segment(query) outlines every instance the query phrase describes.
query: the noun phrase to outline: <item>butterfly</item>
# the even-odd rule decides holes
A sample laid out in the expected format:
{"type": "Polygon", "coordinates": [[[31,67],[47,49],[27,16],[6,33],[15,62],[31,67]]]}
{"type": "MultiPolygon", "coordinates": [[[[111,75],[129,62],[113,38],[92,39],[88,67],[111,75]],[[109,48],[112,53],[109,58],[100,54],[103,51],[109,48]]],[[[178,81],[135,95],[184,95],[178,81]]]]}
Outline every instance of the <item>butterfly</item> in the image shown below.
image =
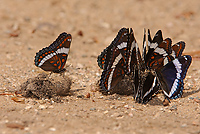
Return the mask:
{"type": "Polygon", "coordinates": [[[65,71],[66,69],[64,68],[68,55],[70,47],[70,46],[72,39],[71,35],[64,32],[58,36],[58,38],[49,46],[44,48],[38,52],[37,52],[35,57],[35,61],[34,61],[36,66],[39,67],[45,71],[50,71],[54,73],[60,73],[65,71]]]}
{"type": "Polygon", "coordinates": [[[127,46],[128,40],[127,36],[128,32],[128,29],[124,28],[122,28],[118,33],[116,37],[109,46],[105,49],[104,49],[102,53],[98,56],[97,61],[100,68],[104,69],[104,71],[102,73],[100,81],[100,84],[99,84],[103,92],[104,91],[109,91],[115,87],[120,80],[124,77],[126,72],[125,71],[126,66],[125,63],[126,59],[125,59],[127,52],[127,46]]]}
{"type": "Polygon", "coordinates": [[[172,46],[171,47],[172,42],[170,38],[163,39],[161,30],[158,30],[153,39],[151,39],[150,30],[148,30],[148,39],[146,39],[146,30],[144,30],[143,48],[142,55],[141,54],[133,32],[132,28],[122,28],[112,43],[99,55],[98,60],[98,65],[104,69],[101,76],[100,82],[100,86],[105,92],[109,91],[114,88],[117,83],[127,75],[134,81],[133,91],[135,100],[140,103],[146,103],[152,98],[153,94],[157,93],[161,88],[168,99],[175,99],[181,96],[184,84],[183,80],[190,65],[192,59],[190,55],[181,56],[183,51],[185,47],[185,43],[181,41],[172,46]]]}
{"type": "MultiPolygon", "coordinates": [[[[149,51],[145,54],[144,52],[145,57],[145,62],[146,70],[148,70],[151,72],[147,77],[146,81],[150,82],[152,84],[151,88],[142,88],[141,90],[139,102],[145,103],[149,101],[151,98],[150,96],[155,93],[161,88],[164,94],[167,99],[176,99],[182,96],[182,94],[184,87],[184,83],[183,81],[185,77],[192,60],[191,56],[188,55],[182,56],[182,53],[185,47],[185,42],[181,41],[171,46],[172,42],[170,38],[163,39],[161,30],[158,31],[154,37],[152,41],[150,34],[150,30],[148,30],[148,47],[149,51]],[[147,78],[148,77],[152,76],[151,77],[153,78],[147,78]]],[[[143,86],[148,85],[144,81],[141,85],[143,86]]]]}

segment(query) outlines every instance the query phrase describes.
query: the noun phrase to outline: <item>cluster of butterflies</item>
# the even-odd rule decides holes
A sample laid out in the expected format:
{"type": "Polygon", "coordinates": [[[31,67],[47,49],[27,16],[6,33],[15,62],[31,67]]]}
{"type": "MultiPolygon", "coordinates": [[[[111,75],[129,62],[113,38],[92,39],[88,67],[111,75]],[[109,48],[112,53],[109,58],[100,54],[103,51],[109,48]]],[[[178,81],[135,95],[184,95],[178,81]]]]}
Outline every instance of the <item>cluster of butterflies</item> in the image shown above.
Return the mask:
{"type": "Polygon", "coordinates": [[[185,42],[181,41],[177,43],[172,46],[172,42],[170,38],[163,39],[162,32],[161,30],[157,31],[157,32],[152,40],[150,33],[150,30],[148,30],[146,38],[146,30],[144,30],[143,48],[142,55],[141,54],[133,32],[132,28],[122,28],[118,33],[116,37],[108,47],[102,51],[97,60],[98,66],[103,70],[100,81],[100,87],[102,91],[107,92],[111,91],[126,75],[130,77],[134,82],[133,90],[134,98],[138,103],[147,103],[152,97],[156,93],[160,90],[162,90],[166,99],[175,99],[181,97],[183,92],[184,87],[184,83],[183,81],[186,75],[188,69],[191,63],[192,59],[190,55],[186,55],[182,56],[182,53],[185,47],[185,42]]]}

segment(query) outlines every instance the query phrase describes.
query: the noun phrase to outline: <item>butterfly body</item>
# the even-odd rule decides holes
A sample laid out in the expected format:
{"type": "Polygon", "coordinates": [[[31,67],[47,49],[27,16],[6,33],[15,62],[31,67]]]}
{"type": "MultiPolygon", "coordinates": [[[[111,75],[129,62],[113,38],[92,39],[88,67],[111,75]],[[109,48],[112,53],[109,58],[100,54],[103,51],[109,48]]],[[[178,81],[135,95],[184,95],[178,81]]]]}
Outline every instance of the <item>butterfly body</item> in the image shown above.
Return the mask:
{"type": "Polygon", "coordinates": [[[35,64],[36,66],[41,68],[45,71],[50,71],[56,73],[60,73],[66,70],[64,67],[67,59],[70,47],[71,39],[71,35],[64,32],[65,33],[60,34],[56,40],[48,47],[46,47],[41,50],[37,53],[36,52],[35,60],[35,64]]]}

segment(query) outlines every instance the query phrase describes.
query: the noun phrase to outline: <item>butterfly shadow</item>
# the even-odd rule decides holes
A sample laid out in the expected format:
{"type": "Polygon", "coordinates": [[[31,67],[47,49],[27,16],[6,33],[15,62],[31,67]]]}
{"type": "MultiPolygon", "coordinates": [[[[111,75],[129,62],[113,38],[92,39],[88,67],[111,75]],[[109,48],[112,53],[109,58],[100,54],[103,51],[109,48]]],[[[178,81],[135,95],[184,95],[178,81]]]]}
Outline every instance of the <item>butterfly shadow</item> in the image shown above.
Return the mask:
{"type": "Polygon", "coordinates": [[[186,88],[185,91],[182,96],[182,98],[185,98],[193,94],[200,92],[200,88],[196,89],[198,90],[194,90],[186,92],[186,88]]]}
{"type": "MultiPolygon", "coordinates": [[[[76,95],[76,93],[80,91],[85,90],[84,88],[77,88],[79,89],[70,90],[70,95],[76,95]]],[[[78,96],[79,96],[79,95],[78,94],[78,96]]]]}
{"type": "Polygon", "coordinates": [[[163,101],[159,98],[156,96],[155,96],[146,104],[154,106],[163,106],[163,101]]]}

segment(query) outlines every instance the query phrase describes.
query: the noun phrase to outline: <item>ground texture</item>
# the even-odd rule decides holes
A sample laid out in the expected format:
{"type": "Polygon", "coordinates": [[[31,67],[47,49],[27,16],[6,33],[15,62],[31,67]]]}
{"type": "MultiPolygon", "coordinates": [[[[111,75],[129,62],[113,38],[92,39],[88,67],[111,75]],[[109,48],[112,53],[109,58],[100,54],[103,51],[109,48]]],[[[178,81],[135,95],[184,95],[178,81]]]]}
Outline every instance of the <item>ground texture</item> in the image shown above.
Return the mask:
{"type": "MultiPolygon", "coordinates": [[[[69,133],[76,134],[89,133],[93,134],[118,133],[144,134],[148,133],[159,134],[184,134],[188,133],[195,134],[200,134],[200,83],[200,72],[199,68],[200,64],[200,60],[198,50],[200,50],[200,36],[199,32],[200,26],[200,4],[199,0],[185,0],[181,1],[167,0],[127,0],[123,1],[117,0],[89,0],[85,1],[75,0],[71,1],[67,0],[19,0],[1,0],[0,3],[0,105],[0,134],[18,134],[69,133]],[[161,93],[152,99],[147,105],[136,104],[131,96],[119,95],[115,94],[106,96],[97,91],[96,84],[100,78],[102,70],[97,65],[97,57],[103,49],[107,47],[116,35],[118,30],[123,27],[133,27],[135,35],[140,48],[142,46],[143,28],[149,28],[153,35],[159,29],[162,29],[164,38],[170,37],[174,43],[182,40],[186,42],[186,46],[184,54],[190,54],[194,57],[186,77],[183,97],[172,101],[169,106],[162,106],[163,94],[161,93]],[[34,57],[36,52],[52,43],[61,32],[66,32],[72,34],[72,42],[67,62],[66,73],[64,74],[72,80],[71,90],[68,96],[55,99],[48,99],[38,100],[35,98],[22,98],[9,94],[19,90],[23,83],[29,79],[35,77],[45,72],[38,68],[34,64],[34,57]]],[[[62,81],[62,77],[57,74],[52,74],[51,79],[62,81]]]]}

